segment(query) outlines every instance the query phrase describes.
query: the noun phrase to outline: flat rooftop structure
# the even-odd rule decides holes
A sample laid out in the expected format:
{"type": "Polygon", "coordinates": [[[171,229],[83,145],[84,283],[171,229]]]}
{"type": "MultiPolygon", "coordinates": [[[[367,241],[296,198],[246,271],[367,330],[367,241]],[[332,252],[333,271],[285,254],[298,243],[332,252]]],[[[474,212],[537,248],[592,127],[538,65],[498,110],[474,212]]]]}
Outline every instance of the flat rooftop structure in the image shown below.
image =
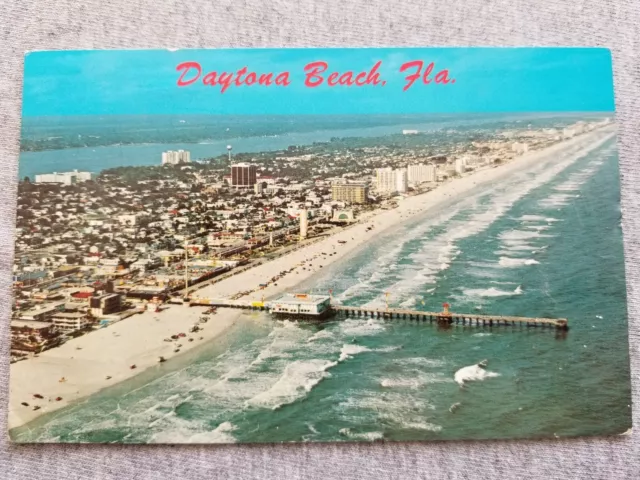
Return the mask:
{"type": "Polygon", "coordinates": [[[62,312],[58,313],[54,313],[51,318],[58,319],[76,319],[86,317],[86,314],[81,312],[62,312]]]}
{"type": "Polygon", "coordinates": [[[279,298],[273,301],[272,303],[284,303],[307,304],[316,304],[321,303],[327,300],[331,300],[329,296],[322,295],[302,294],[294,294],[288,293],[283,295],[279,298]]]}
{"type": "Polygon", "coordinates": [[[37,321],[13,320],[12,320],[10,324],[11,328],[26,328],[34,330],[38,330],[47,329],[52,327],[52,323],[37,321]]]}
{"type": "Polygon", "coordinates": [[[275,300],[270,302],[271,312],[275,314],[286,315],[294,315],[313,316],[317,317],[329,314],[331,310],[330,297],[323,295],[297,294],[292,294],[288,293],[275,300]]]}
{"type": "Polygon", "coordinates": [[[52,313],[61,308],[64,308],[65,302],[59,302],[57,303],[42,305],[38,308],[33,308],[29,310],[20,313],[20,318],[26,320],[30,320],[36,317],[52,313]]]}

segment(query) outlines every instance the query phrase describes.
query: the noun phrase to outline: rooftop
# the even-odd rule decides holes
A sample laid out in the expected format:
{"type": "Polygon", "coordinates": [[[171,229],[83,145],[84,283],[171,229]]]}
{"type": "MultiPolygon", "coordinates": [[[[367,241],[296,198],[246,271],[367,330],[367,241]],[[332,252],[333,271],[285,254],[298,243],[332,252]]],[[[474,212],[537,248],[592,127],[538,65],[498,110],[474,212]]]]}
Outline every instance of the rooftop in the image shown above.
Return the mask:
{"type": "Polygon", "coordinates": [[[37,330],[49,328],[53,325],[50,323],[37,321],[13,320],[11,320],[11,327],[16,328],[28,328],[37,330]]]}
{"type": "Polygon", "coordinates": [[[284,303],[307,304],[318,304],[326,301],[330,299],[330,297],[326,295],[299,294],[287,293],[276,299],[275,299],[273,303],[284,303]]]}
{"type": "Polygon", "coordinates": [[[52,312],[58,309],[62,306],[64,306],[65,302],[59,302],[57,303],[53,303],[39,306],[29,310],[20,313],[22,317],[24,317],[42,314],[52,312]]]}
{"type": "Polygon", "coordinates": [[[53,318],[62,319],[71,319],[82,318],[86,316],[84,313],[78,312],[62,312],[58,313],[54,313],[52,316],[53,318]]]}

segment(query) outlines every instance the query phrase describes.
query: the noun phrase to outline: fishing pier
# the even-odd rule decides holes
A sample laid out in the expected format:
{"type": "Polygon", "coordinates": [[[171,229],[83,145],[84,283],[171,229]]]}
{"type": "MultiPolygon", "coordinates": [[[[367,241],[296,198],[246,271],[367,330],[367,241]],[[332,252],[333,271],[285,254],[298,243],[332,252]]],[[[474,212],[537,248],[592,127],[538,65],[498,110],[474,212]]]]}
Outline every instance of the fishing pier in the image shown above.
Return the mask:
{"type": "Polygon", "coordinates": [[[568,319],[560,319],[524,317],[459,313],[449,312],[447,308],[441,312],[432,312],[392,308],[378,309],[337,305],[332,305],[332,309],[338,316],[353,317],[364,317],[394,319],[406,319],[410,320],[435,322],[439,324],[450,325],[454,324],[461,325],[504,326],[517,326],[554,328],[562,330],[568,330],[568,319]]]}
{"type": "Polygon", "coordinates": [[[548,318],[492,315],[450,312],[448,303],[443,304],[443,311],[435,312],[386,307],[379,308],[350,306],[336,304],[332,302],[330,296],[301,294],[286,294],[272,302],[256,301],[251,302],[235,300],[216,300],[205,298],[190,298],[188,304],[214,307],[233,308],[268,311],[276,317],[304,320],[321,320],[331,317],[349,317],[376,318],[394,320],[414,320],[418,322],[424,322],[435,323],[441,326],[457,325],[531,327],[549,328],[568,331],[568,320],[564,318],[548,318]]]}

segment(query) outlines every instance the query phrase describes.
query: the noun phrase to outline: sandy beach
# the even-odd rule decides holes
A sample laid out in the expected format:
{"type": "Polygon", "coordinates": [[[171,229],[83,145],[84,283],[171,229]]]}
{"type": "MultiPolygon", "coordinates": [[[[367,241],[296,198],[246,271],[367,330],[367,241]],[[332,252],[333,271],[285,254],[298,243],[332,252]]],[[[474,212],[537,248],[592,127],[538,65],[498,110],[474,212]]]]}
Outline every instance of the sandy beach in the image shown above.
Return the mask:
{"type": "MultiPolygon", "coordinates": [[[[158,356],[165,357],[169,365],[172,358],[214,339],[232,325],[241,314],[241,310],[221,309],[205,324],[202,332],[188,333],[189,329],[203,313],[204,308],[169,304],[163,311],[138,314],[110,326],[69,341],[63,346],[46,351],[37,357],[11,365],[9,428],[14,428],[28,423],[43,414],[51,412],[131,377],[158,363],[158,356]],[[182,332],[188,335],[177,342],[163,342],[164,338],[182,332]],[[34,399],[35,392],[42,395],[44,399],[34,399]],[[181,343],[180,352],[174,352],[177,343],[181,343]],[[39,410],[32,410],[35,405],[41,406],[39,410]],[[22,406],[22,402],[30,403],[28,407],[22,406]]],[[[254,291],[240,300],[258,300],[271,298],[283,292],[295,290],[295,286],[331,264],[339,261],[381,232],[414,215],[426,212],[483,184],[497,181],[515,171],[533,165],[541,158],[569,151],[578,155],[594,148],[614,136],[614,127],[610,126],[557,144],[544,150],[531,152],[503,165],[487,168],[448,182],[427,193],[406,198],[393,210],[379,211],[359,218],[357,223],[321,240],[194,292],[198,297],[229,298],[242,291],[254,291]],[[290,270],[287,274],[261,291],[259,286],[280,272],[290,270]],[[373,230],[366,230],[373,225],[373,230]]]]}
{"type": "Polygon", "coordinates": [[[383,231],[415,215],[421,214],[469,191],[480,185],[497,181],[515,171],[526,168],[546,156],[560,154],[565,151],[583,149],[585,153],[603,143],[614,135],[614,128],[608,127],[554,145],[546,149],[526,154],[508,163],[494,167],[489,167],[450,181],[427,193],[404,198],[395,209],[375,212],[360,217],[358,222],[322,240],[290,253],[283,257],[255,267],[247,271],[218,283],[205,287],[194,292],[195,297],[228,298],[240,291],[254,290],[256,291],[239,299],[245,301],[269,299],[285,291],[290,291],[297,285],[329,265],[338,261],[383,231]],[[266,288],[260,289],[259,285],[265,282],[278,273],[290,269],[294,269],[274,284],[270,283],[266,288]],[[374,226],[373,230],[367,231],[368,226],[374,226]]]}

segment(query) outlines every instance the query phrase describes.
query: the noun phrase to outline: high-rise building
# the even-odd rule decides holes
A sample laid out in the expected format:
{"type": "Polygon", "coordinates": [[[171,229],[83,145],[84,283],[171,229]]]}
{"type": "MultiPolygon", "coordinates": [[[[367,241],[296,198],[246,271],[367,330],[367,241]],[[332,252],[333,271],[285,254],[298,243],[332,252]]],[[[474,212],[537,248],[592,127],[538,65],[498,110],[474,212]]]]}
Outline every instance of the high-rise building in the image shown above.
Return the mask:
{"type": "Polygon", "coordinates": [[[376,190],[379,192],[391,192],[395,191],[396,185],[395,175],[394,171],[390,166],[385,168],[380,168],[376,169],[376,190]]]}
{"type": "Polygon", "coordinates": [[[257,182],[254,186],[254,192],[256,195],[260,195],[264,193],[264,184],[261,182],[257,182]]]}
{"type": "Polygon", "coordinates": [[[231,165],[231,185],[235,187],[251,187],[256,184],[257,180],[257,176],[256,175],[257,169],[256,165],[252,164],[244,163],[237,164],[231,165]]]}
{"type": "Polygon", "coordinates": [[[518,154],[523,154],[527,152],[529,148],[527,143],[514,142],[512,145],[512,151],[518,154]]]}
{"type": "Polygon", "coordinates": [[[183,163],[190,163],[191,159],[190,158],[190,152],[183,150],[179,150],[177,151],[167,151],[162,153],[162,165],[170,164],[171,165],[175,165],[183,163]]]}
{"type": "Polygon", "coordinates": [[[376,190],[380,193],[392,193],[396,192],[401,193],[405,193],[408,189],[408,174],[406,168],[392,169],[393,168],[389,167],[376,169],[376,190]]]}
{"type": "Polygon", "coordinates": [[[307,238],[308,234],[308,214],[306,209],[302,209],[299,215],[300,221],[300,239],[302,240],[307,238]]]}
{"type": "Polygon", "coordinates": [[[459,174],[465,173],[466,169],[467,162],[465,158],[457,158],[455,162],[455,172],[459,174]]]}
{"type": "Polygon", "coordinates": [[[363,184],[335,183],[331,185],[332,199],[334,201],[342,201],[353,204],[362,204],[367,203],[368,197],[368,187],[363,184]]]}
{"type": "Polygon", "coordinates": [[[78,183],[91,180],[91,172],[82,172],[75,170],[71,172],[44,174],[35,175],[35,183],[57,183],[69,186],[78,183]]]}
{"type": "Polygon", "coordinates": [[[406,167],[405,168],[395,170],[396,183],[396,187],[395,191],[399,193],[406,193],[408,189],[408,176],[406,167]]]}
{"type": "Polygon", "coordinates": [[[436,169],[435,165],[423,164],[415,164],[407,166],[408,178],[408,182],[411,184],[417,184],[427,182],[436,182],[436,169]]]}

